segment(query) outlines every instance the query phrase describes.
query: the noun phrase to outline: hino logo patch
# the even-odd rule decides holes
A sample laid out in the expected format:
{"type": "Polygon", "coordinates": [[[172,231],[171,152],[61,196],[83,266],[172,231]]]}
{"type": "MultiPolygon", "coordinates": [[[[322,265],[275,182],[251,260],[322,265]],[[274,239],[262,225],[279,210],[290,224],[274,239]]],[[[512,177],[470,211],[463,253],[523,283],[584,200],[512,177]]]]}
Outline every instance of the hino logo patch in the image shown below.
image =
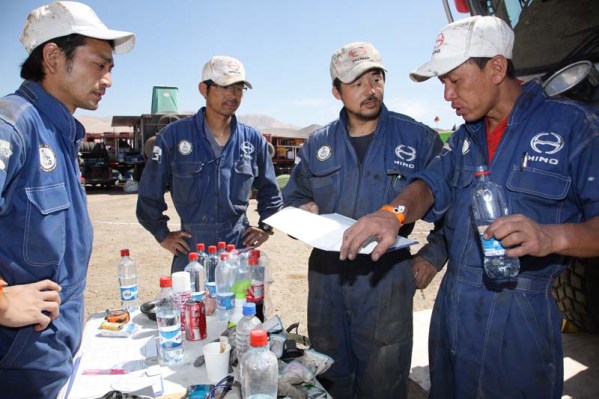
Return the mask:
{"type": "Polygon", "coordinates": [[[189,155],[192,151],[193,150],[192,145],[188,140],[181,140],[178,144],[178,151],[181,155],[185,156],[189,155]]]}
{"type": "Polygon", "coordinates": [[[551,155],[555,154],[561,150],[564,145],[564,141],[562,137],[555,133],[551,133],[543,132],[534,136],[531,140],[530,144],[533,150],[538,153],[542,154],[551,155]]]}
{"type": "Polygon", "coordinates": [[[252,155],[254,152],[254,146],[250,143],[251,142],[246,141],[242,142],[240,147],[243,154],[243,157],[247,159],[252,159],[252,155]]]}
{"type": "Polygon", "coordinates": [[[159,163],[161,162],[162,150],[159,146],[154,146],[152,152],[152,160],[157,162],[159,163]]]}
{"type": "Polygon", "coordinates": [[[398,145],[395,149],[395,153],[397,157],[398,157],[402,160],[407,162],[411,162],[415,160],[416,158],[416,151],[414,147],[403,145],[398,145]]]}
{"type": "Polygon", "coordinates": [[[56,154],[52,148],[46,144],[43,144],[39,146],[40,164],[43,172],[51,172],[56,168],[57,164],[56,154]]]}

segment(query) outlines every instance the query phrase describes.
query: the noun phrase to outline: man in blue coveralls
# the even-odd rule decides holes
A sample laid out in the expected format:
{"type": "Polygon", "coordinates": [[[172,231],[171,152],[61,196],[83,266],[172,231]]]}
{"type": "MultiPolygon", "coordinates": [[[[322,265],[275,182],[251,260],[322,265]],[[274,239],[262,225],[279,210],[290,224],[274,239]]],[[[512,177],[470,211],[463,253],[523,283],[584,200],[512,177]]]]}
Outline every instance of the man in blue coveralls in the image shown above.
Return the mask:
{"type": "Polygon", "coordinates": [[[269,238],[272,228],[261,222],[281,208],[282,201],[266,141],[260,132],[237,121],[235,114],[247,89],[252,87],[245,77],[245,68],[239,60],[226,56],[214,56],[204,65],[199,91],[206,100],[206,106],[200,109],[195,115],[169,124],[157,136],[151,159],[145,167],[139,187],[137,210],[137,218],[162,246],[174,255],[172,272],[183,270],[188,262],[187,252],[198,244],[215,245],[219,241],[234,244],[238,249],[250,246],[257,247],[269,238]],[[174,205],[181,220],[181,230],[171,231],[167,226],[168,216],[163,214],[167,208],[164,195],[169,185],[174,205]],[[246,213],[253,188],[257,190],[258,212],[260,216],[259,226],[250,226],[246,213]]]}
{"type": "MultiPolygon", "coordinates": [[[[442,152],[425,171],[414,175],[414,181],[391,202],[403,210],[406,224],[424,216],[430,221],[444,216],[450,259],[433,311],[429,339],[431,398],[561,398],[563,384],[563,358],[560,329],[562,317],[551,294],[553,282],[566,266],[570,256],[587,257],[599,255],[599,118],[591,108],[573,101],[547,98],[537,82],[520,83],[516,78],[512,62],[513,32],[504,21],[495,17],[476,16],[455,22],[444,28],[437,39],[431,60],[409,75],[418,82],[436,76],[444,86],[444,97],[466,122],[453,134],[442,152]],[[484,276],[482,251],[470,208],[475,168],[488,164],[491,180],[505,187],[511,216],[498,218],[484,232],[485,240],[494,237],[507,249],[507,255],[519,257],[521,268],[517,280],[502,284],[492,282],[484,276]]],[[[379,242],[371,257],[378,259],[393,240],[402,224],[385,212],[376,212],[362,218],[346,232],[341,251],[341,259],[353,259],[363,241],[375,236],[379,242]]]]}
{"type": "MultiPolygon", "coordinates": [[[[29,54],[21,69],[21,77],[25,80],[16,93],[0,99],[0,240],[0,274],[9,286],[43,283],[46,279],[57,283],[60,287],[48,286],[39,288],[60,291],[60,315],[43,330],[34,324],[20,328],[0,327],[0,396],[4,398],[54,398],[72,373],[73,356],[80,346],[84,315],[83,292],[85,287],[87,267],[92,247],[92,228],[87,210],[85,193],[79,182],[80,174],[77,159],[79,145],[84,137],[84,127],[72,116],[77,108],[94,110],[112,82],[113,52],[124,53],[134,48],[135,36],[131,33],[108,29],[88,6],[75,2],[54,2],[31,11],[20,40],[29,54]]],[[[55,317],[54,311],[47,308],[48,316],[55,317]]]]}
{"type": "MultiPolygon", "coordinates": [[[[313,249],[309,261],[308,330],[311,342],[316,350],[333,358],[335,363],[319,379],[334,398],[406,398],[412,347],[413,296],[416,288],[425,288],[447,259],[444,237],[437,231],[429,236],[429,242],[413,259],[408,248],[389,252],[376,263],[364,254],[351,261],[339,261],[339,253],[313,249]]],[[[339,119],[313,133],[300,150],[300,162],[296,165],[284,190],[285,203],[315,213],[337,213],[356,219],[381,208],[394,218],[395,210],[386,205],[404,188],[409,177],[426,166],[443,147],[438,133],[407,116],[388,111],[383,102],[385,79],[385,70],[379,52],[368,42],[353,42],[342,47],[333,54],[330,67],[333,96],[344,103],[339,119]]],[[[405,226],[399,233],[407,237],[414,228],[414,223],[405,226]]]]}

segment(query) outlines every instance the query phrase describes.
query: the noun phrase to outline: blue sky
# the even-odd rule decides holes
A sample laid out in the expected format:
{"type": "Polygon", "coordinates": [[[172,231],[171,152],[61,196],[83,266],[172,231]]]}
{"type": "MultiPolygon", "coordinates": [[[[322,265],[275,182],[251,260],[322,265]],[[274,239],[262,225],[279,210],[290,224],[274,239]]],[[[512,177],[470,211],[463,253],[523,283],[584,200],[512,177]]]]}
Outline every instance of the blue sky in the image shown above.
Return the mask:
{"type": "MultiPolygon", "coordinates": [[[[450,128],[463,122],[443,99],[442,85],[435,78],[423,83],[411,82],[407,73],[429,59],[436,36],[447,20],[440,0],[381,0],[376,2],[347,0],[87,0],[89,4],[109,28],[131,31],[137,34],[137,45],[131,53],[116,56],[116,65],[113,71],[113,84],[95,112],[78,110],[76,115],[137,115],[150,112],[152,87],[158,85],[179,87],[179,111],[195,111],[205,104],[197,89],[203,64],[213,55],[229,55],[240,59],[245,65],[248,79],[255,88],[246,93],[238,114],[267,114],[283,122],[303,127],[313,123],[326,124],[337,117],[342,104],[332,96],[329,69],[330,57],[335,50],[349,42],[362,40],[372,42],[381,53],[388,72],[385,93],[385,103],[389,109],[409,115],[431,127],[450,128]],[[435,116],[439,116],[440,122],[434,123],[435,116]]],[[[20,86],[20,65],[27,55],[19,39],[28,11],[46,3],[32,0],[0,0],[0,48],[4,51],[0,61],[0,95],[6,95],[20,86]]]]}

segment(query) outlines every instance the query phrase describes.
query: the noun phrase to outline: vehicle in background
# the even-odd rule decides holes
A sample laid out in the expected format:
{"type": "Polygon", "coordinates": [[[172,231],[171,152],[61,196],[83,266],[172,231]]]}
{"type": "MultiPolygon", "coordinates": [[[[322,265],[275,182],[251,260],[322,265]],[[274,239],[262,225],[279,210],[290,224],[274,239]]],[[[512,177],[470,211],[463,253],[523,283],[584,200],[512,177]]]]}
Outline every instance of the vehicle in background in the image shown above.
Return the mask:
{"type": "MultiPolygon", "coordinates": [[[[475,15],[494,15],[506,21],[514,30],[515,36],[513,59],[517,76],[524,81],[535,79],[542,85],[547,95],[570,98],[587,103],[599,110],[599,6],[596,0],[454,0],[455,11],[475,15]]],[[[553,290],[558,306],[566,319],[577,327],[594,332],[599,332],[599,258],[576,258],[556,281],[553,290]]],[[[453,21],[449,0],[442,0],[449,22],[453,21]]]]}

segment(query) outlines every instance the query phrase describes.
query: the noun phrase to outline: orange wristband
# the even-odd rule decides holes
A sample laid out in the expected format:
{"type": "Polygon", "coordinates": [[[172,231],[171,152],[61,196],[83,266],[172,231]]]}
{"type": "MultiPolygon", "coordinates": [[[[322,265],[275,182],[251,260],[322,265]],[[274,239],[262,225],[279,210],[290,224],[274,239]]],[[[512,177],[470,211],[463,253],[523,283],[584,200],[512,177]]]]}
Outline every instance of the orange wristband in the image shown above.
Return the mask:
{"type": "Polygon", "coordinates": [[[401,225],[403,225],[405,221],[405,213],[404,215],[405,207],[403,206],[399,206],[395,207],[391,205],[384,205],[378,210],[382,211],[386,211],[391,213],[396,217],[400,224],[401,225]]]}

